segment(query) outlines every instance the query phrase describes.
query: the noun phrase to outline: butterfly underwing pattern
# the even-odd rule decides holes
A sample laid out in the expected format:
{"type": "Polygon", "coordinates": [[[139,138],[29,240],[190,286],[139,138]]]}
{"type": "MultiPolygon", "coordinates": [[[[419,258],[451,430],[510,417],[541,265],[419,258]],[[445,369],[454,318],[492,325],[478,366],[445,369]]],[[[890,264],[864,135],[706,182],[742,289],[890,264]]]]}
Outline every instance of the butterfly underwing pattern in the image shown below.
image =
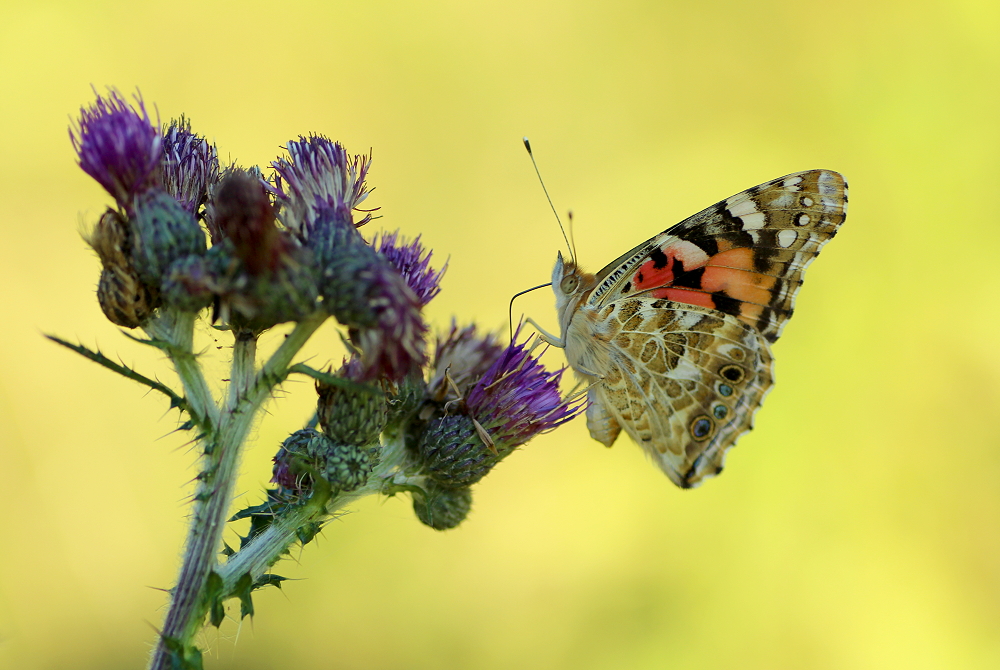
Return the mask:
{"type": "Polygon", "coordinates": [[[721,472],[726,452],[752,427],[754,416],[773,383],[773,360],[771,349],[791,315],[804,270],[846,219],[847,185],[842,175],[827,169],[789,174],[730,197],[677,224],[627,252],[595,274],[586,273],[559,253],[552,276],[561,335],[556,337],[539,328],[543,340],[564,349],[569,364],[588,387],[587,426],[593,438],[610,447],[623,430],[646,451],[676,485],[688,489],[721,472]]]}

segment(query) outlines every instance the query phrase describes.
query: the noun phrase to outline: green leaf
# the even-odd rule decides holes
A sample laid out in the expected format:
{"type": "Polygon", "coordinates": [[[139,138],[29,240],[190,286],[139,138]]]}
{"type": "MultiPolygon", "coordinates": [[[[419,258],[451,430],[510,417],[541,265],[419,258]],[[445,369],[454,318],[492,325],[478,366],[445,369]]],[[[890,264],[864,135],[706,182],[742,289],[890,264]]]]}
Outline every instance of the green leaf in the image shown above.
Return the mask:
{"type": "Polygon", "coordinates": [[[234,586],[233,594],[238,597],[241,603],[241,619],[249,615],[252,617],[254,613],[254,608],[252,600],[251,593],[254,588],[254,582],[249,572],[241,576],[234,586]]]}
{"type": "Polygon", "coordinates": [[[288,367],[287,374],[297,373],[306,375],[324,383],[330,385],[371,394],[374,395],[381,393],[381,390],[367,384],[360,383],[341,377],[314,369],[302,363],[299,363],[288,367]]]}
{"type": "Polygon", "coordinates": [[[229,557],[235,554],[236,550],[232,549],[224,540],[224,548],[220,552],[224,557],[229,557]]]}
{"type": "Polygon", "coordinates": [[[253,588],[254,590],[266,587],[267,586],[274,586],[280,589],[282,582],[287,580],[287,578],[274,574],[267,573],[261,576],[254,583],[253,588]]]}
{"type": "Polygon", "coordinates": [[[184,398],[162,383],[149,378],[135,371],[128,367],[115,362],[108,358],[100,352],[92,350],[82,345],[76,345],[51,335],[44,335],[47,339],[66,347],[95,362],[125,377],[141,383],[166,395],[171,400],[171,408],[177,408],[190,413],[187,402],[184,398]]]}
{"type": "Polygon", "coordinates": [[[202,653],[197,647],[193,646],[185,647],[177,638],[162,636],[163,644],[167,652],[167,667],[171,670],[203,670],[202,653]]]}
{"type": "Polygon", "coordinates": [[[223,590],[224,586],[222,578],[218,573],[213,570],[209,574],[206,582],[205,591],[205,597],[209,600],[210,610],[210,623],[218,629],[224,619],[225,615],[223,590]]]}
{"type": "Polygon", "coordinates": [[[311,521],[300,527],[296,531],[296,535],[298,539],[303,546],[311,542],[318,533],[323,528],[323,523],[314,521],[311,521]]]}

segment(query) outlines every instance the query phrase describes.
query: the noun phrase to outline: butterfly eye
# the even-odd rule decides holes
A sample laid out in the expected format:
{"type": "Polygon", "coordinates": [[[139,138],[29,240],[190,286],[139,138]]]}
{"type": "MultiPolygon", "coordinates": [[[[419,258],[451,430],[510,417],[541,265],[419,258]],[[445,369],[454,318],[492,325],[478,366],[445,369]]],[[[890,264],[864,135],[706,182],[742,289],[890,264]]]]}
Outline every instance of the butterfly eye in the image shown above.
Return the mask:
{"type": "Polygon", "coordinates": [[[561,280],[560,284],[560,288],[563,293],[570,294],[576,291],[579,284],[579,277],[576,275],[568,275],[561,280]]]}

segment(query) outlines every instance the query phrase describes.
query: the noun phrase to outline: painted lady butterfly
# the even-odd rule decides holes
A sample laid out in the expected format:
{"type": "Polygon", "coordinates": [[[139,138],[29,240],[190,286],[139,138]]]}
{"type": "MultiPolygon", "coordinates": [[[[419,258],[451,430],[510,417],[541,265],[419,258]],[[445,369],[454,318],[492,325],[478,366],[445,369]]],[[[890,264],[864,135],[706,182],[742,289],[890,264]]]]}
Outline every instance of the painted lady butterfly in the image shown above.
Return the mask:
{"type": "Polygon", "coordinates": [[[552,278],[562,337],[545,332],[532,321],[545,341],[564,349],[570,365],[589,386],[587,424],[592,437],[610,448],[622,429],[647,451],[676,485],[688,489],[721,472],[726,452],[752,427],[753,417],[773,383],[771,344],[777,340],[791,312],[805,269],[846,218],[847,184],[840,173],[817,169],[775,179],[725,200],[687,219],[620,256],[595,275],[558,256],[552,278]]]}

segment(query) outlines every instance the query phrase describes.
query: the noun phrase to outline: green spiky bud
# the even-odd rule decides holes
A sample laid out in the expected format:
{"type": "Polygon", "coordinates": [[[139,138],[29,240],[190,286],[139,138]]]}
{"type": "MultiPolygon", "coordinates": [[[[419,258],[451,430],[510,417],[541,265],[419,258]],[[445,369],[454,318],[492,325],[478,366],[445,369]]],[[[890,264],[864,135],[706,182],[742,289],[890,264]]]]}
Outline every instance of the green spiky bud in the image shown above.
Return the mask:
{"type": "Polygon", "coordinates": [[[463,414],[456,414],[435,419],[429,422],[416,446],[424,469],[435,482],[446,488],[462,488],[478,482],[503,458],[513,452],[513,446],[495,445],[492,451],[483,441],[472,418],[463,414]]]}
{"type": "Polygon", "coordinates": [[[161,295],[164,303],[184,311],[197,312],[212,304],[219,280],[212,271],[210,260],[206,256],[192,255],[174,261],[168,269],[161,285],[161,295]]]}
{"type": "Polygon", "coordinates": [[[407,424],[416,414],[427,398],[428,386],[422,377],[417,375],[409,375],[396,385],[394,393],[390,392],[386,395],[387,409],[387,422],[385,430],[395,432],[407,424]]]}
{"type": "MultiPolygon", "coordinates": [[[[386,395],[379,389],[370,385],[338,386],[317,382],[316,387],[319,397],[317,409],[320,424],[326,434],[339,443],[363,446],[376,442],[386,425],[387,417],[386,395]]],[[[353,381],[361,374],[359,361],[353,359],[344,365],[338,373],[339,377],[353,381]]]]}
{"type": "Polygon", "coordinates": [[[364,485],[374,465],[372,453],[360,446],[339,444],[320,432],[310,429],[304,429],[295,432],[286,439],[275,458],[272,481],[289,490],[300,494],[312,488],[313,476],[322,477],[332,489],[340,491],[352,491],[364,485]]]}
{"type": "Polygon", "coordinates": [[[366,483],[373,466],[372,455],[367,449],[354,445],[335,444],[331,441],[332,447],[325,456],[323,472],[324,477],[333,489],[348,492],[358,489],[366,483]]]}
{"type": "Polygon", "coordinates": [[[164,191],[155,187],[136,197],[134,206],[135,214],[132,220],[133,240],[132,261],[142,279],[151,286],[158,288],[169,266],[178,259],[186,256],[204,254],[206,250],[206,238],[194,215],[164,191]]]}
{"type": "Polygon", "coordinates": [[[260,275],[243,275],[243,289],[230,295],[234,323],[259,331],[280,323],[298,320],[314,312],[317,307],[318,292],[316,285],[314,272],[308,259],[309,250],[289,248],[286,254],[282,256],[274,270],[260,275]]]}
{"type": "Polygon", "coordinates": [[[422,523],[436,530],[447,530],[458,526],[467,516],[471,508],[472,498],[471,488],[466,487],[451,489],[443,488],[429,484],[424,490],[424,494],[415,494],[413,500],[413,506],[415,514],[422,523]]]}

